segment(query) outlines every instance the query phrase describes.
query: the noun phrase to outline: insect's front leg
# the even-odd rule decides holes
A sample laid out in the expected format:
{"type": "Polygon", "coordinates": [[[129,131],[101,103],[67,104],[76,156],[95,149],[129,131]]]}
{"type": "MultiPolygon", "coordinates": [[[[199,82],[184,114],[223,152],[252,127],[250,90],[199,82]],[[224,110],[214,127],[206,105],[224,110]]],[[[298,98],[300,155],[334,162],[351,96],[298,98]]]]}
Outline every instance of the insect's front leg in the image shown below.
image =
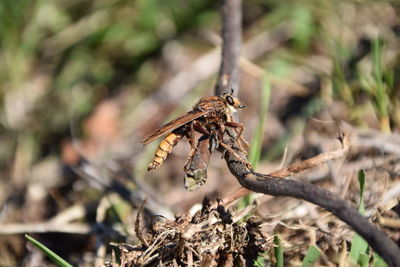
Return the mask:
{"type": "Polygon", "coordinates": [[[244,123],[236,122],[226,122],[225,125],[239,130],[237,131],[238,135],[238,137],[237,135],[236,140],[240,139],[247,147],[249,147],[249,143],[243,138],[242,134],[245,128],[244,123]]]}
{"type": "Polygon", "coordinates": [[[205,138],[206,137],[209,138],[209,147],[210,151],[217,147],[219,143],[218,139],[219,140],[221,140],[222,136],[222,132],[221,131],[217,131],[216,127],[220,127],[219,126],[213,123],[208,123],[206,128],[202,123],[196,121],[194,124],[194,129],[199,132],[203,134],[205,138]]]}
{"type": "Polygon", "coordinates": [[[195,131],[194,127],[195,121],[193,121],[190,125],[189,130],[186,134],[186,136],[188,139],[191,147],[188,158],[185,165],[184,170],[187,170],[187,168],[189,165],[192,159],[195,152],[196,148],[198,144],[198,140],[195,137],[195,131]]]}
{"type": "Polygon", "coordinates": [[[225,153],[228,152],[235,156],[239,162],[240,162],[247,166],[248,169],[252,169],[252,167],[251,163],[247,160],[242,158],[237,152],[233,150],[231,146],[222,142],[220,142],[220,144],[225,150],[223,155],[225,156],[225,153]]]}
{"type": "Polygon", "coordinates": [[[242,134],[244,130],[244,125],[243,123],[235,122],[226,122],[225,125],[232,128],[237,129],[237,135],[235,139],[235,141],[240,141],[236,143],[238,143],[240,150],[246,154],[247,154],[247,150],[243,147],[243,143],[245,145],[248,150],[249,146],[249,143],[243,138],[242,134]]]}
{"type": "MultiPolygon", "coordinates": [[[[223,158],[227,152],[231,153],[233,155],[237,158],[239,162],[241,162],[246,165],[249,169],[252,169],[252,166],[250,162],[245,159],[242,158],[232,147],[232,146],[227,144],[223,142],[223,137],[224,131],[221,129],[225,130],[225,126],[229,126],[233,128],[236,128],[242,126],[242,132],[244,127],[241,123],[237,123],[228,122],[230,123],[225,122],[225,125],[222,121],[217,125],[220,127],[221,131],[218,132],[219,136],[219,145],[225,149],[225,150],[222,155],[223,158]]],[[[243,148],[240,143],[235,141],[237,143],[238,143],[240,151],[247,155],[247,153],[243,148]]]]}

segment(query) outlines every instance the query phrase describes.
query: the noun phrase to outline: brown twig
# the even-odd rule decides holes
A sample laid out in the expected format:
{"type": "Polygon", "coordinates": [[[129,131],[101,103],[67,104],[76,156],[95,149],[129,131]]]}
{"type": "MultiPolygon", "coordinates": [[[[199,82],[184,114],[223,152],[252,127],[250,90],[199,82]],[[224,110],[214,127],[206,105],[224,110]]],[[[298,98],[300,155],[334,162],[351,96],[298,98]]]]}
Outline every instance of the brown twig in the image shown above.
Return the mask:
{"type": "Polygon", "coordinates": [[[347,153],[350,145],[349,136],[343,133],[340,133],[338,138],[342,145],[342,148],[338,150],[322,153],[312,158],[299,162],[293,164],[283,169],[274,172],[269,175],[281,178],[288,177],[308,169],[314,168],[329,160],[333,160],[344,157],[347,153]]]}
{"type": "Polygon", "coordinates": [[[9,234],[35,233],[41,233],[56,232],[60,233],[81,234],[89,234],[93,232],[93,228],[91,225],[84,223],[78,223],[58,224],[54,224],[50,222],[42,222],[40,223],[16,223],[0,224],[0,235],[9,234]]]}
{"type": "Polygon", "coordinates": [[[242,19],[241,6],[241,0],[223,0],[222,15],[222,37],[223,41],[222,46],[222,57],[216,88],[216,95],[221,95],[224,93],[229,93],[232,87],[235,91],[235,96],[237,93],[239,82],[239,75],[238,62],[240,54],[241,44],[241,23],[242,19]]]}
{"type": "MultiPolygon", "coordinates": [[[[237,161],[237,157],[228,151],[225,152],[225,159],[229,169],[243,187],[252,191],[275,196],[288,196],[302,199],[315,204],[331,212],[350,226],[367,241],[372,248],[385,259],[390,266],[400,266],[400,250],[398,246],[382,232],[380,231],[347,202],[338,196],[326,190],[317,187],[311,184],[304,183],[290,179],[283,179],[271,176],[256,173],[237,161]]],[[[222,33],[223,41],[222,61],[216,89],[216,94],[218,95],[225,92],[229,92],[230,88],[235,88],[237,92],[239,82],[237,61],[239,57],[239,52],[241,39],[240,35],[241,5],[240,0],[224,0],[222,33]]],[[[239,149],[235,148],[234,131],[228,128],[224,135],[224,142],[231,145],[240,156],[246,157],[239,149]]],[[[288,170],[289,175],[294,170],[288,170]]]]}
{"type": "Polygon", "coordinates": [[[331,212],[340,219],[351,227],[366,240],[373,249],[385,259],[390,266],[400,266],[400,251],[396,244],[383,233],[380,231],[347,202],[338,196],[326,190],[317,187],[311,184],[304,183],[290,179],[284,179],[253,173],[240,163],[236,162],[236,157],[226,152],[225,158],[231,172],[238,180],[241,185],[247,189],[256,192],[276,196],[287,196],[302,199],[315,204],[331,212]]]}

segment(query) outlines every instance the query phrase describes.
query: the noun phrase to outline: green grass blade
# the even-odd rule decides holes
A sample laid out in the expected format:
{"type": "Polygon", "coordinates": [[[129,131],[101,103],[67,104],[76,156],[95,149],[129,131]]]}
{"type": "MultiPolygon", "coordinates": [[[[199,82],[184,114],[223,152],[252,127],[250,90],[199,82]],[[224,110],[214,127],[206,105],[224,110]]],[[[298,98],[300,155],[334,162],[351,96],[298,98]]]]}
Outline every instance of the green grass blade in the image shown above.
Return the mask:
{"type": "Polygon", "coordinates": [[[283,253],[283,249],[280,238],[276,235],[274,238],[274,253],[276,261],[274,265],[274,267],[283,267],[284,265],[283,253]]]}
{"type": "Polygon", "coordinates": [[[26,239],[39,249],[46,255],[55,262],[58,266],[67,267],[72,267],[74,266],[70,264],[52,251],[44,245],[32,237],[26,234],[25,235],[26,239]]]}
{"type": "Polygon", "coordinates": [[[315,262],[319,259],[320,255],[320,251],[317,246],[313,245],[311,245],[308,250],[306,255],[302,262],[302,267],[309,267],[314,266],[315,262]]]}
{"type": "MultiPolygon", "coordinates": [[[[249,151],[249,160],[253,167],[255,169],[258,164],[260,160],[262,143],[262,139],[264,134],[264,124],[267,116],[270,98],[271,86],[268,80],[264,76],[263,81],[263,85],[261,93],[260,110],[258,119],[258,123],[256,128],[255,133],[252,139],[249,151]]],[[[241,199],[238,205],[238,208],[243,208],[250,204],[251,200],[251,195],[253,194],[249,194],[241,199]]]]}
{"type": "Polygon", "coordinates": [[[262,143],[262,139],[264,132],[264,124],[267,116],[270,98],[271,86],[268,80],[265,77],[263,80],[263,84],[261,97],[260,108],[259,118],[256,130],[254,135],[252,139],[249,154],[249,160],[255,169],[258,164],[260,159],[262,143]]]}
{"type": "Polygon", "coordinates": [[[383,90],[382,71],[382,40],[378,38],[373,41],[373,48],[372,52],[373,56],[373,67],[374,77],[377,83],[377,87],[377,89],[376,87],[378,99],[383,90]]]}
{"type": "MultiPolygon", "coordinates": [[[[350,256],[353,261],[358,262],[360,259],[360,254],[365,253],[366,253],[368,247],[368,243],[360,236],[358,234],[354,234],[353,238],[350,252],[350,256]]],[[[364,170],[360,170],[358,174],[358,178],[360,187],[360,201],[358,211],[359,209],[360,214],[364,214],[365,210],[364,204],[364,200],[365,178],[365,172],[364,170]]]]}
{"type": "Polygon", "coordinates": [[[368,244],[362,237],[357,234],[355,234],[353,238],[351,247],[350,254],[351,259],[355,262],[358,262],[361,254],[366,252],[367,248],[368,248],[368,244]]]}
{"type": "Polygon", "coordinates": [[[388,267],[388,264],[376,253],[374,253],[374,255],[373,266],[378,267],[388,267]]]}
{"type": "Polygon", "coordinates": [[[265,265],[265,258],[263,254],[261,253],[260,253],[255,261],[254,260],[253,266],[256,267],[264,267],[265,265]]]}
{"type": "Polygon", "coordinates": [[[392,130],[390,129],[389,116],[388,117],[389,111],[390,102],[388,97],[389,91],[388,84],[384,82],[382,62],[383,46],[383,40],[380,38],[376,38],[373,42],[372,50],[373,60],[373,76],[375,80],[376,85],[375,92],[375,102],[378,113],[380,119],[382,131],[389,132],[392,130]]]}
{"type": "Polygon", "coordinates": [[[359,255],[358,262],[360,267],[368,267],[369,265],[370,256],[364,253],[362,253],[359,255]]]}

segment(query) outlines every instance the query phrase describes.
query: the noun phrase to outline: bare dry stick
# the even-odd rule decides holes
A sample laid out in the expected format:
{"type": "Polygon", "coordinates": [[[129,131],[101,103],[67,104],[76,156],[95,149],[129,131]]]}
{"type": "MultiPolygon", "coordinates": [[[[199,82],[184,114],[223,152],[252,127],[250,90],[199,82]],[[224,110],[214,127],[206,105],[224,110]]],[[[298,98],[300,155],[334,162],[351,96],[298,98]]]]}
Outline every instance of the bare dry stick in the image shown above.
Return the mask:
{"type": "Polygon", "coordinates": [[[12,234],[35,233],[39,233],[56,232],[61,233],[82,234],[90,234],[93,230],[91,225],[84,223],[77,223],[59,224],[55,224],[48,222],[41,223],[16,223],[0,224],[0,234],[12,234]]]}
{"type": "Polygon", "coordinates": [[[224,93],[229,93],[232,87],[235,91],[234,93],[237,97],[237,93],[239,84],[239,73],[238,64],[241,47],[241,22],[242,24],[241,0],[224,0],[222,8],[222,37],[223,41],[222,46],[222,55],[220,68],[217,82],[215,90],[216,95],[221,95],[224,93]]]}
{"type": "Polygon", "coordinates": [[[85,223],[77,223],[72,221],[83,218],[86,214],[86,209],[85,205],[77,204],[60,213],[49,220],[44,222],[34,223],[12,223],[0,224],[0,234],[11,234],[34,233],[59,232],[62,233],[85,234],[89,234],[94,230],[92,225],[85,223]]]}
{"type": "Polygon", "coordinates": [[[338,150],[330,152],[326,152],[319,155],[310,159],[299,162],[292,164],[286,168],[274,172],[269,175],[273,176],[281,178],[291,176],[305,170],[317,167],[319,165],[327,161],[337,159],[343,157],[347,154],[350,144],[349,136],[343,133],[339,133],[338,138],[342,145],[342,148],[338,150]]]}
{"type": "Polygon", "coordinates": [[[228,166],[231,172],[237,179],[242,186],[249,190],[256,192],[274,196],[287,196],[302,199],[315,204],[331,212],[340,219],[351,227],[366,240],[373,249],[386,260],[390,266],[400,266],[400,251],[397,245],[382,232],[373,225],[345,200],[334,194],[326,190],[317,187],[311,184],[304,183],[290,179],[285,179],[259,174],[255,174],[240,163],[236,162],[236,157],[227,152],[225,156],[228,166]]]}

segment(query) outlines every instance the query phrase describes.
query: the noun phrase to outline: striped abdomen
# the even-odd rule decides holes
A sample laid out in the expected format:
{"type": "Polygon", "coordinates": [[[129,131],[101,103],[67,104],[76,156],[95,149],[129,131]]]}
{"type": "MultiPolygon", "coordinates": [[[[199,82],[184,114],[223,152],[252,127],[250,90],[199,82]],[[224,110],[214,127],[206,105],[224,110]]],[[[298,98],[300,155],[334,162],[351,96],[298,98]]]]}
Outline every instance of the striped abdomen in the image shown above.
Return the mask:
{"type": "Polygon", "coordinates": [[[171,153],[173,147],[182,139],[184,135],[177,133],[171,132],[173,133],[168,134],[160,143],[157,150],[156,149],[155,155],[152,162],[150,163],[148,167],[148,171],[152,171],[160,167],[168,155],[170,153],[171,153]]]}

